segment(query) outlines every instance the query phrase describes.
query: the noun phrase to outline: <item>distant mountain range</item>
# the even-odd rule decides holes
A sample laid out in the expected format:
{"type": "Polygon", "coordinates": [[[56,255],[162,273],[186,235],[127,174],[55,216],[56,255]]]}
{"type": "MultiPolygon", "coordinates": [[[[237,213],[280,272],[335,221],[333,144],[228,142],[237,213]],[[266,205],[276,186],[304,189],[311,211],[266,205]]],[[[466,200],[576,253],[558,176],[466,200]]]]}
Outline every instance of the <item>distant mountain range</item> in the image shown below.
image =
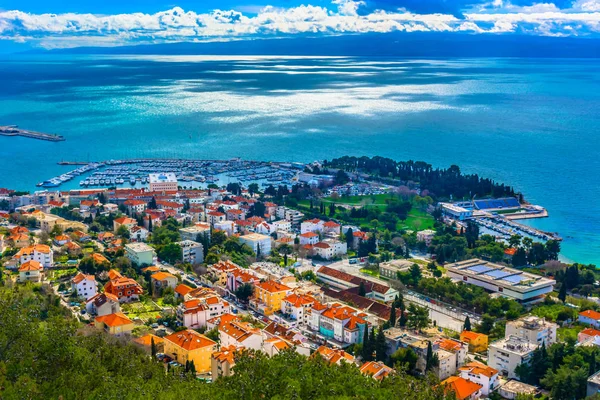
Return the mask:
{"type": "Polygon", "coordinates": [[[51,50],[52,53],[67,54],[153,54],[176,55],[262,55],[323,56],[383,56],[406,57],[493,57],[596,58],[600,57],[600,39],[591,39],[559,37],[547,37],[516,35],[484,35],[425,33],[388,33],[384,34],[372,34],[314,37],[300,37],[273,39],[258,39],[222,42],[161,44],[112,47],[83,47],[68,49],[51,50]]]}

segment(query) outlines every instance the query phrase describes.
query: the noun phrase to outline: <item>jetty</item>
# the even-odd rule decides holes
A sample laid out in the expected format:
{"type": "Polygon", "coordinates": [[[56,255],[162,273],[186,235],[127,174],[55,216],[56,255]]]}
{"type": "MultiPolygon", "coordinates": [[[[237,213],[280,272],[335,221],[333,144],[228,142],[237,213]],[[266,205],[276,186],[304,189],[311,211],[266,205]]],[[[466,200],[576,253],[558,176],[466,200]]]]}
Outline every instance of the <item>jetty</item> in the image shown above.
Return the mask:
{"type": "Polygon", "coordinates": [[[0,126],[0,136],[18,136],[48,141],[56,142],[65,141],[65,139],[63,136],[32,131],[18,128],[18,125],[11,125],[7,126],[0,126]]]}

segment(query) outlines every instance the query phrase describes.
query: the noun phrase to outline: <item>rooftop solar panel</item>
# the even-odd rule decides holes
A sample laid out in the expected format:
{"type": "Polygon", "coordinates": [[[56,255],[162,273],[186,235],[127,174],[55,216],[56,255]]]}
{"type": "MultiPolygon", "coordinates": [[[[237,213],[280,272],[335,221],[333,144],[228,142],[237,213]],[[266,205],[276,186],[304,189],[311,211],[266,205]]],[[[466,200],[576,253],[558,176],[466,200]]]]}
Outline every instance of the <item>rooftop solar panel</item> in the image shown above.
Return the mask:
{"type": "Polygon", "coordinates": [[[511,275],[515,273],[511,272],[508,272],[501,270],[494,270],[492,271],[487,273],[484,275],[491,277],[495,279],[501,279],[503,278],[511,275]]]}
{"type": "Polygon", "coordinates": [[[493,269],[488,267],[484,265],[477,265],[466,269],[468,270],[475,273],[479,274],[487,272],[493,270],[493,269]]]}
{"type": "Polygon", "coordinates": [[[521,275],[513,275],[505,278],[503,279],[511,283],[517,284],[521,282],[522,281],[527,279],[525,276],[521,275]]]}

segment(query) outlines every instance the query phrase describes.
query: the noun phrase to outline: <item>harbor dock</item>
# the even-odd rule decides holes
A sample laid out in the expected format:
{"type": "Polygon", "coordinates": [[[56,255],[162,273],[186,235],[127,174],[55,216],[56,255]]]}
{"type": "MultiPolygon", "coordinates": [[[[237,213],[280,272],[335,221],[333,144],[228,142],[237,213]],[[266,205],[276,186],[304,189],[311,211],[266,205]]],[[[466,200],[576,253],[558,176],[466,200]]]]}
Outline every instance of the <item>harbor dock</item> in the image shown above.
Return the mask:
{"type": "Polygon", "coordinates": [[[21,129],[16,125],[10,125],[8,126],[0,126],[0,135],[5,136],[18,136],[31,138],[35,139],[55,142],[64,141],[65,139],[63,136],[38,132],[27,130],[21,129]]]}

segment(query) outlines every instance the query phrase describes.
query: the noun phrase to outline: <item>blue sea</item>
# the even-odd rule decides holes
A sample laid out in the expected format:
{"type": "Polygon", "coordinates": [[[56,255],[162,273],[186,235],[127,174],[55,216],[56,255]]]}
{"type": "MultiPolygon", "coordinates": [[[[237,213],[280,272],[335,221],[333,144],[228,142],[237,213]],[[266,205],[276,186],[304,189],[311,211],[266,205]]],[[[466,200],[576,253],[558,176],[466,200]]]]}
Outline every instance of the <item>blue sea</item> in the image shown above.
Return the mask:
{"type": "Polygon", "coordinates": [[[600,264],[600,63],[595,60],[563,59],[408,59],[403,58],[214,56],[134,56],[30,55],[0,59],[0,125],[16,124],[27,129],[64,135],[66,142],[53,143],[21,138],[0,137],[0,187],[34,190],[36,183],[72,169],[57,165],[60,160],[86,161],[140,157],[169,157],[223,159],[233,157],[266,160],[311,161],[345,155],[379,155],[401,160],[424,160],[442,168],[457,163],[464,172],[477,173],[514,186],[531,202],[545,206],[551,217],[527,222],[533,226],[563,235],[563,256],[572,261],[600,264]]]}

